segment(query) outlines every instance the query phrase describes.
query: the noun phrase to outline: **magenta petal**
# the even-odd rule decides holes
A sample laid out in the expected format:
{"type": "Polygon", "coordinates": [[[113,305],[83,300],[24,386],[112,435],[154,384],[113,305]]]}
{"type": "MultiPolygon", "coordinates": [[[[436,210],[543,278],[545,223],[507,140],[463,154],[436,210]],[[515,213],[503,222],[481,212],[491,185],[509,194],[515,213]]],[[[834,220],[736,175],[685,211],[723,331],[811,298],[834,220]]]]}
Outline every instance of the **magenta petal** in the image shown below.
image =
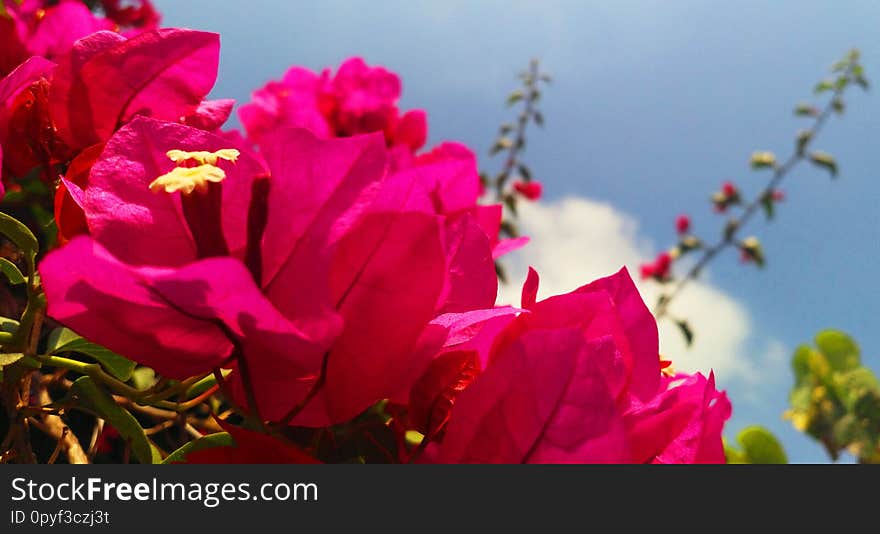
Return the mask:
{"type": "Polygon", "coordinates": [[[28,51],[35,56],[53,57],[68,51],[78,39],[102,30],[112,30],[113,24],[110,20],[96,17],[83,2],[75,0],[61,0],[58,4],[45,10],[45,14],[28,40],[27,45],[28,51]]]}
{"type": "Polygon", "coordinates": [[[445,257],[441,243],[439,223],[436,218],[416,213],[382,213],[369,215],[340,243],[331,268],[331,284],[333,300],[345,320],[345,328],[333,346],[328,360],[326,387],[294,423],[312,427],[346,421],[379,400],[408,389],[407,379],[415,379],[428,363],[433,353],[427,350],[417,351],[417,342],[434,314],[434,308],[444,280],[445,257]]]}
{"type": "MultiPolygon", "coordinates": [[[[177,124],[140,117],[125,126],[111,138],[89,175],[89,185],[84,192],[83,205],[91,235],[122,261],[136,265],[178,266],[196,260],[196,247],[180,206],[179,194],[154,193],[148,188],[151,181],[175,167],[165,153],[171,149],[216,151],[223,148],[233,148],[227,140],[204,131],[177,124]]],[[[232,254],[242,256],[247,239],[247,216],[252,178],[265,171],[243,148],[237,163],[222,161],[218,163],[228,174],[222,184],[224,234],[232,254]]]]}
{"type": "MultiPolygon", "coordinates": [[[[260,148],[272,171],[267,223],[263,241],[263,286],[269,298],[285,316],[294,321],[317,321],[322,325],[326,324],[324,318],[335,313],[335,305],[329,290],[329,274],[333,251],[338,243],[369,207],[384,175],[385,157],[384,144],[380,136],[364,136],[346,139],[320,140],[306,130],[284,129],[267,135],[260,148]]],[[[330,331],[325,334],[332,337],[336,332],[330,331]]],[[[302,325],[308,332],[314,331],[302,325]]]]}
{"type": "Polygon", "coordinates": [[[435,193],[443,213],[451,213],[459,210],[470,209],[474,207],[480,194],[480,180],[475,156],[471,150],[465,146],[457,143],[444,143],[432,151],[430,165],[424,157],[419,157],[419,166],[424,176],[423,180],[436,180],[435,193]]]}
{"type": "Polygon", "coordinates": [[[500,229],[500,224],[502,219],[503,207],[501,204],[495,204],[491,205],[477,205],[470,211],[487,236],[493,249],[498,245],[500,229]]]}
{"type": "Polygon", "coordinates": [[[50,73],[54,70],[56,65],[52,62],[42,57],[35,56],[30,58],[0,80],[0,105],[4,108],[8,108],[13,98],[21,91],[42,77],[48,77],[50,73]]]}
{"type": "Polygon", "coordinates": [[[444,347],[452,347],[461,348],[460,346],[470,341],[477,336],[487,322],[500,318],[506,318],[505,324],[509,323],[521,310],[508,306],[502,306],[496,308],[477,310],[460,313],[448,313],[440,315],[433,319],[430,324],[440,326],[447,331],[444,347]]]}
{"type": "Polygon", "coordinates": [[[633,462],[682,463],[724,463],[724,456],[721,435],[723,424],[730,417],[731,407],[726,394],[716,391],[713,374],[708,380],[699,373],[691,376],[678,376],[673,379],[678,383],[658,395],[647,404],[633,406],[625,416],[633,445],[633,462]]]}
{"type": "Polygon", "coordinates": [[[446,284],[440,299],[439,313],[458,312],[476,309],[491,308],[496,300],[498,283],[495,267],[487,237],[471,216],[466,214],[448,218],[445,225],[446,251],[448,259],[446,284]]]}
{"type": "Polygon", "coordinates": [[[416,151],[424,145],[427,139],[427,115],[425,111],[421,110],[410,110],[400,117],[395,127],[393,143],[407,146],[411,151],[416,151]]]}
{"type": "Polygon", "coordinates": [[[212,132],[219,129],[228,119],[232,111],[235,104],[235,99],[220,99],[216,100],[206,100],[200,103],[197,109],[192,113],[184,118],[183,123],[192,127],[212,132]]]}
{"type": "Polygon", "coordinates": [[[633,353],[631,391],[638,398],[644,400],[654,395],[659,387],[660,372],[659,363],[659,345],[656,321],[642,299],[626,268],[622,268],[618,273],[595,281],[577,290],[577,292],[586,292],[603,291],[609,295],[614,302],[623,325],[633,353]]]}
{"type": "Polygon", "coordinates": [[[254,282],[251,273],[240,261],[226,257],[202,260],[165,275],[153,279],[149,284],[169,302],[188,315],[222,323],[235,341],[245,360],[249,377],[263,417],[276,420],[282,417],[287,409],[305,397],[319,373],[327,346],[315,343],[282,316],[263,295],[254,282]]]}
{"type": "Polygon", "coordinates": [[[613,361],[616,348],[607,338],[589,341],[581,351],[567,387],[543,433],[542,439],[535,444],[528,459],[528,463],[623,463],[629,460],[628,443],[623,419],[615,402],[614,395],[606,382],[607,373],[602,367],[606,361],[613,361]]]}
{"type": "Polygon", "coordinates": [[[539,287],[539,276],[533,267],[529,266],[527,277],[522,289],[521,306],[524,309],[531,309],[535,306],[537,299],[537,295],[539,287]]]}
{"type": "Polygon", "coordinates": [[[253,92],[251,101],[239,108],[239,117],[250,138],[258,143],[263,141],[263,136],[274,130],[294,127],[307,129],[320,138],[330,138],[332,133],[326,118],[322,114],[319,105],[319,96],[324,80],[313,72],[299,67],[292,67],[285,75],[282,81],[271,81],[265,86],[253,92]]]}
{"type": "Polygon", "coordinates": [[[148,288],[151,277],[167,273],[154,269],[147,271],[133,269],[118,261],[89,237],[81,236],[48,255],[40,264],[41,279],[47,296],[49,316],[85,337],[133,360],[153,368],[166,377],[181,379],[209,371],[228,359],[233,346],[220,328],[207,321],[199,320],[181,312],[148,288]]]}
{"type": "MultiPolygon", "coordinates": [[[[196,110],[215,82],[219,58],[219,35],[183,29],[171,28],[148,31],[110,46],[104,46],[86,59],[74,57],[62,64],[63,75],[53,87],[52,99],[54,103],[52,110],[60,135],[73,148],[88,146],[108,139],[115,130],[138,114],[166,120],[177,121],[196,110]]],[[[75,46],[74,56],[79,54],[75,46]]]]}
{"type": "Polygon", "coordinates": [[[617,415],[613,397],[607,389],[581,334],[577,329],[567,329],[528,332],[519,337],[499,354],[468,389],[459,395],[441,448],[439,461],[447,463],[604,462],[618,461],[624,454],[625,437],[617,415]]]}
{"type": "Polygon", "coordinates": [[[492,256],[494,260],[500,257],[523,247],[529,243],[530,239],[528,236],[519,236],[521,237],[504,239],[499,241],[492,251],[492,256]]]}

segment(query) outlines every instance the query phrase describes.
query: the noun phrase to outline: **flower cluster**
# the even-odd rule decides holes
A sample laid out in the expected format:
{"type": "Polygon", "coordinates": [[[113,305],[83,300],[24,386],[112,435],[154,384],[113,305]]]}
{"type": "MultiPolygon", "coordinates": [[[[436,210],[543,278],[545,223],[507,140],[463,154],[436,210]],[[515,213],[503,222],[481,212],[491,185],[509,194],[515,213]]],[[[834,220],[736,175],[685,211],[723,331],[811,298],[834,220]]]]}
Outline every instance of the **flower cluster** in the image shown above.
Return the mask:
{"type": "MultiPolygon", "coordinates": [[[[230,406],[251,430],[220,420],[238,446],[192,455],[191,461],[312,461],[337,457],[298,435],[349,425],[369,411],[382,411],[382,424],[399,440],[388,461],[512,463],[529,462],[723,462],[721,429],[731,410],[725,394],[716,390],[713,376],[674,374],[660,359],[656,323],[625,270],[564,295],[538,300],[538,276],[533,270],[524,284],[521,307],[496,306],[495,258],[526,243],[524,239],[498,240],[502,206],[478,204],[480,182],[474,154],[464,145],[445,142],[426,152],[427,114],[397,109],[402,84],[396,74],[354,58],[319,75],[298,67],[258,91],[240,111],[246,134],[222,129],[234,103],[205,99],[217,76],[219,40],[215,34],[191,30],[153,28],[158,18],[145,1],[139,10],[104,1],[106,16],[84,36],[52,33],[74,42],[47,52],[33,47],[34,34],[24,40],[29,56],[0,81],[0,134],[5,184],[13,190],[33,167],[54,190],[59,243],[38,265],[51,319],[173,381],[214,375],[230,406]],[[107,21],[139,29],[129,34],[103,29],[107,21]]],[[[79,3],[63,1],[46,10],[32,31],[45,31],[53,9],[80,10],[79,3]]],[[[16,24],[28,20],[27,2],[9,10],[16,24]]],[[[520,192],[531,199],[541,195],[538,183],[520,192]]]]}

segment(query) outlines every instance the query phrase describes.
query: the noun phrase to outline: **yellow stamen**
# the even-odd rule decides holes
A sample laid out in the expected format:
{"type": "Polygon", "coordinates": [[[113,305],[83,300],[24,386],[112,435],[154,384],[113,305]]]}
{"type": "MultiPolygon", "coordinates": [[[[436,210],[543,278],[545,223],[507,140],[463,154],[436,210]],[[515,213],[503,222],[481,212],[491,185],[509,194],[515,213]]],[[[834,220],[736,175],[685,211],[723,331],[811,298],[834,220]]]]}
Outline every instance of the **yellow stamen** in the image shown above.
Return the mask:
{"type": "Polygon", "coordinates": [[[235,163],[241,153],[236,149],[221,149],[215,152],[201,151],[190,152],[176,149],[166,152],[168,158],[179,165],[167,173],[155,179],[149,186],[150,190],[154,192],[164,191],[168,193],[180,192],[185,195],[189,195],[194,191],[207,192],[209,183],[220,183],[226,176],[225,171],[216,165],[220,159],[235,163]],[[192,163],[197,163],[196,167],[182,166],[192,163]]]}
{"type": "Polygon", "coordinates": [[[217,161],[221,159],[235,163],[241,153],[236,149],[221,149],[215,152],[201,151],[196,151],[190,152],[174,149],[176,150],[169,150],[166,154],[168,158],[177,163],[192,161],[202,164],[216,165],[217,161]]]}
{"type": "Polygon", "coordinates": [[[185,195],[190,195],[195,189],[202,193],[207,191],[209,182],[217,183],[222,181],[226,175],[224,170],[211,164],[203,164],[196,167],[178,167],[154,180],[149,186],[150,190],[155,193],[163,190],[167,193],[173,193],[179,191],[185,195]]]}

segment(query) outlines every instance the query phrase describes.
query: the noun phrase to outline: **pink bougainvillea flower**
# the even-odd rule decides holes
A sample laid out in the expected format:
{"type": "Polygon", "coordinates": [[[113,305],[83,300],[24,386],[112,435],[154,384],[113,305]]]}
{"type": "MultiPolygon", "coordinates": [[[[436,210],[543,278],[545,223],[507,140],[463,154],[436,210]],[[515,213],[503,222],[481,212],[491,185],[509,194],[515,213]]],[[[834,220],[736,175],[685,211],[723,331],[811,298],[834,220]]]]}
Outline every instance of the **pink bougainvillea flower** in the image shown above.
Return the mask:
{"type": "Polygon", "coordinates": [[[253,93],[252,102],[240,107],[240,118],[250,138],[258,142],[264,133],[276,128],[290,126],[307,128],[319,137],[346,136],[377,132],[382,132],[389,146],[402,146],[413,152],[424,146],[427,136],[427,118],[422,110],[412,110],[401,115],[397,105],[401,92],[401,83],[398,76],[382,67],[369,67],[362,58],[355,57],[345,61],[333,76],[328,68],[319,75],[300,67],[292,67],[280,81],[273,81],[253,93]]]}
{"type": "Polygon", "coordinates": [[[128,39],[111,32],[99,32],[77,41],[70,53],[61,58],[52,82],[49,103],[51,116],[60,138],[74,151],[106,140],[121,126],[137,115],[144,115],[163,120],[178,121],[198,111],[203,100],[215,82],[219,58],[219,38],[217,34],[184,29],[172,28],[148,31],[128,39]]]}
{"type": "MultiPolygon", "coordinates": [[[[468,214],[438,215],[428,183],[414,170],[388,175],[385,144],[379,135],[322,140],[301,129],[273,131],[262,140],[259,160],[228,138],[174,123],[139,117],[122,127],[108,142],[82,188],[69,179],[65,184],[72,199],[81,205],[91,238],[79,237],[44,259],[41,268],[52,317],[100,343],[176,379],[208,371],[221,364],[237,368],[231,384],[240,403],[248,403],[245,374],[262,417],[272,420],[290,419],[294,425],[320,426],[348,420],[382,398],[402,395],[445,341],[449,326],[431,323],[439,313],[493,307],[496,287],[488,239],[468,214]],[[104,272],[121,280],[119,291],[88,273],[104,272]],[[180,327],[193,331],[192,342],[178,340],[180,327]],[[130,310],[119,298],[131,291],[130,310]],[[174,342],[181,344],[182,355],[171,349],[174,342]],[[70,262],[87,267],[68,270],[70,262]],[[294,410],[307,397],[305,408],[294,410]]],[[[454,172],[453,168],[437,167],[435,173],[454,172]]]]}
{"type": "Polygon", "coordinates": [[[208,131],[217,131],[228,119],[236,102],[232,99],[203,100],[196,109],[190,114],[182,118],[180,122],[190,126],[208,131]]]}
{"type": "Polygon", "coordinates": [[[634,402],[625,415],[626,424],[630,435],[631,461],[641,463],[724,463],[725,459],[721,437],[724,424],[731,415],[731,405],[725,393],[716,390],[714,373],[707,378],[700,373],[691,375],[662,376],[659,393],[647,403],[634,402]]]}
{"type": "Polygon", "coordinates": [[[521,311],[510,307],[499,307],[494,309],[454,314],[445,314],[431,322],[449,329],[443,346],[410,389],[408,400],[408,414],[411,425],[431,439],[441,438],[458,395],[468,387],[487,364],[491,348],[497,334],[515,318],[515,314],[521,311]]]}
{"type": "Polygon", "coordinates": [[[513,185],[514,190],[529,200],[535,201],[541,198],[543,190],[542,183],[532,180],[530,181],[516,181],[513,185]]]}
{"type": "Polygon", "coordinates": [[[6,155],[3,170],[4,179],[24,176],[32,169],[40,165],[46,166],[56,161],[59,156],[66,153],[66,149],[60,146],[52,132],[48,108],[48,83],[56,64],[40,57],[31,57],[0,81],[0,143],[4,148],[6,155]]]}
{"type": "Polygon", "coordinates": [[[652,278],[661,281],[665,281],[669,279],[673,258],[668,252],[660,252],[653,262],[640,265],[640,270],[641,278],[644,279],[652,278]]]}
{"type": "Polygon", "coordinates": [[[721,462],[721,428],[731,412],[725,395],[714,390],[714,378],[678,376],[674,379],[662,378],[658,354],[656,324],[625,270],[567,294],[536,302],[537,276],[531,272],[523,293],[525,312],[505,326],[497,336],[485,369],[473,378],[466,355],[449,356],[451,369],[468,369],[469,384],[460,384],[463,373],[447,384],[461,385],[440,442],[429,447],[425,460],[443,462],[510,463],[653,462],[721,462]]]}

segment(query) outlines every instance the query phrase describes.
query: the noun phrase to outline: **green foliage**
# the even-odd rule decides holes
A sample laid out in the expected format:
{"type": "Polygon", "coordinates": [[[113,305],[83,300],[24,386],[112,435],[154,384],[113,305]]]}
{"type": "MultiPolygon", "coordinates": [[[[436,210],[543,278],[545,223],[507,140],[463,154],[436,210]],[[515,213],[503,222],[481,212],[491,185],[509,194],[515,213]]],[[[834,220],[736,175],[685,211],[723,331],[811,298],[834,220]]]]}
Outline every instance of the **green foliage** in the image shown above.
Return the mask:
{"type": "Polygon", "coordinates": [[[47,354],[56,355],[67,353],[78,353],[95,359],[112,375],[122,381],[128,381],[131,377],[135,367],[135,363],[99,345],[88,341],[66,328],[58,328],[51,332],[48,339],[47,354]]]}
{"type": "Polygon", "coordinates": [[[859,347],[851,337],[842,332],[834,330],[826,330],[817,334],[814,348],[806,345],[798,347],[792,358],[792,367],[795,383],[790,395],[790,409],[786,414],[796,428],[822,443],[831,457],[836,460],[842,452],[848,451],[864,463],[880,463],[880,384],[872,371],[862,365],[859,347]]]}
{"type": "Polygon", "coordinates": [[[36,238],[27,226],[7,214],[0,212],[0,234],[4,235],[10,240],[33,261],[33,258],[39,250],[39,244],[36,238]]]}
{"type": "Polygon", "coordinates": [[[71,387],[69,397],[77,402],[77,407],[102,418],[116,429],[129,447],[134,458],[144,464],[159,463],[161,458],[157,449],[151,445],[137,419],[130,413],[118,405],[113,398],[89,377],[85,376],[76,380],[71,387]]]}
{"type": "Polygon", "coordinates": [[[749,426],[741,431],[736,438],[741,450],[734,449],[730,444],[725,442],[725,454],[728,464],[787,464],[788,460],[784,449],[776,437],[766,428],[759,426],[749,426]]]}
{"type": "Polygon", "coordinates": [[[815,165],[828,171],[832,177],[836,177],[838,173],[838,167],[835,158],[831,155],[825,152],[819,151],[815,151],[810,154],[810,159],[815,165]]]}
{"type": "Polygon", "coordinates": [[[25,282],[25,278],[16,265],[7,259],[0,257],[0,271],[4,275],[11,285],[18,285],[25,282]]]}

